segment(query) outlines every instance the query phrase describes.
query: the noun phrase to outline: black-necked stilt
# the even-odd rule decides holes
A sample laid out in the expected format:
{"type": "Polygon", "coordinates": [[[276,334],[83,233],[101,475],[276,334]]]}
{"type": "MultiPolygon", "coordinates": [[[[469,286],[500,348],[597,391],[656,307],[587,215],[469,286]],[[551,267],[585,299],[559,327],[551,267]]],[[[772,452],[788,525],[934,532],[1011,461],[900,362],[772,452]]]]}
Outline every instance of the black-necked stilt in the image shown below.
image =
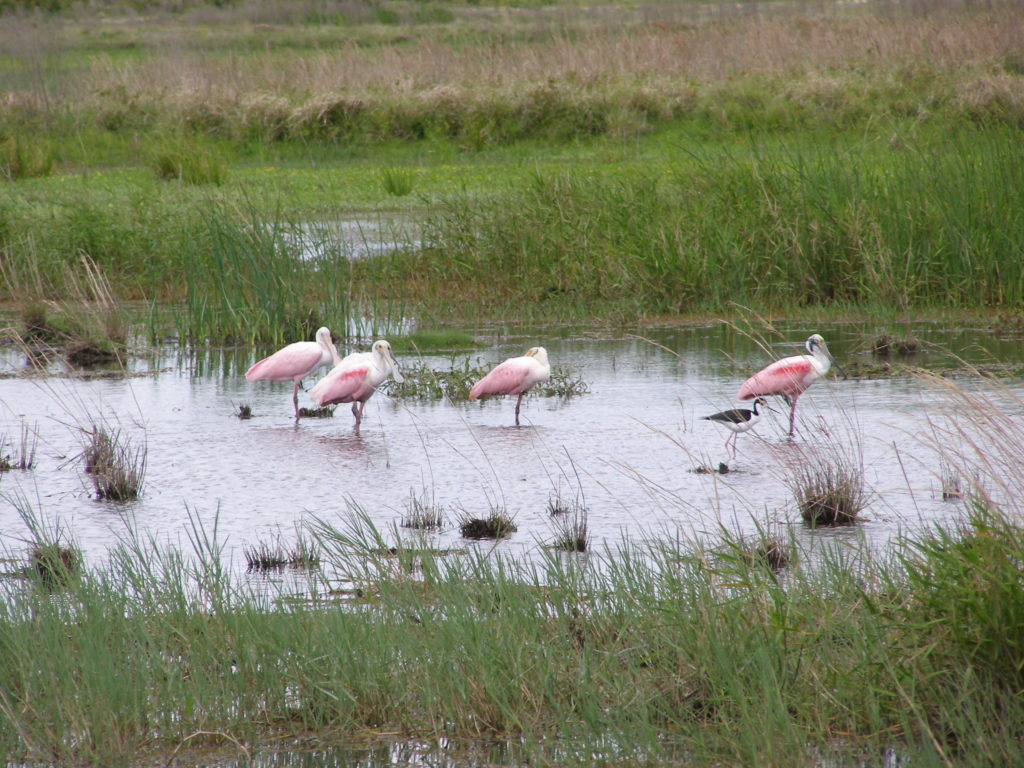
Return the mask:
{"type": "Polygon", "coordinates": [[[759,405],[767,408],[767,404],[764,398],[760,397],[754,400],[753,409],[730,409],[704,417],[703,420],[710,420],[721,424],[732,432],[725,442],[728,458],[730,441],[732,444],[732,458],[736,457],[736,440],[739,434],[750,430],[760,419],[762,414],[758,410],[759,405]]]}
{"type": "Polygon", "coordinates": [[[819,378],[827,373],[833,361],[823,337],[817,333],[808,338],[805,344],[808,354],[786,357],[771,364],[745,381],[741,386],[738,393],[738,399],[747,400],[769,396],[782,396],[790,407],[789,436],[793,437],[796,404],[799,396],[819,378]]]}

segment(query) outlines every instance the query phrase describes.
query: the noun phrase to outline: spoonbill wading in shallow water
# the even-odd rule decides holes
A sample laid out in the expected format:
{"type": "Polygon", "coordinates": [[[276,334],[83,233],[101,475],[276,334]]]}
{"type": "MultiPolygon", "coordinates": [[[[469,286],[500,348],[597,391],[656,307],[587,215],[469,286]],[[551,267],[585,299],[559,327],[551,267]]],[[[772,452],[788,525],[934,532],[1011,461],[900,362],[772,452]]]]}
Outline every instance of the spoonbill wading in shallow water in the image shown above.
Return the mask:
{"type": "Polygon", "coordinates": [[[730,442],[732,443],[732,457],[736,458],[736,440],[739,434],[750,430],[760,419],[762,415],[758,410],[759,406],[768,407],[766,400],[762,397],[757,397],[753,403],[753,409],[730,409],[703,417],[704,420],[710,420],[723,425],[733,433],[724,441],[728,457],[730,442]]]}
{"type": "Polygon", "coordinates": [[[341,359],[333,342],[328,328],[322,327],[317,330],[315,342],[305,341],[289,344],[268,357],[261,360],[250,367],[245,374],[245,378],[250,382],[266,380],[273,381],[294,381],[293,394],[293,402],[295,410],[295,418],[299,419],[299,410],[297,394],[302,379],[320,367],[339,363],[341,359]]]}
{"type": "Polygon", "coordinates": [[[793,437],[796,404],[799,396],[817,380],[828,372],[833,362],[824,339],[820,334],[814,334],[808,338],[805,344],[808,354],[786,357],[771,364],[745,381],[739,389],[738,398],[744,400],[769,396],[781,396],[790,407],[789,436],[793,437]]]}
{"type": "Polygon", "coordinates": [[[355,430],[358,435],[365,403],[390,374],[399,383],[404,381],[392,352],[390,344],[385,340],[378,340],[373,344],[371,352],[353,353],[347,356],[336,365],[310,391],[310,396],[319,407],[341,403],[352,403],[352,412],[355,418],[355,430]]]}
{"type": "Polygon", "coordinates": [[[469,399],[474,400],[497,396],[517,394],[515,413],[515,424],[519,427],[519,416],[521,403],[524,395],[532,386],[549,378],[551,369],[545,348],[539,346],[530,348],[524,356],[507,359],[474,384],[469,393],[469,399]]]}

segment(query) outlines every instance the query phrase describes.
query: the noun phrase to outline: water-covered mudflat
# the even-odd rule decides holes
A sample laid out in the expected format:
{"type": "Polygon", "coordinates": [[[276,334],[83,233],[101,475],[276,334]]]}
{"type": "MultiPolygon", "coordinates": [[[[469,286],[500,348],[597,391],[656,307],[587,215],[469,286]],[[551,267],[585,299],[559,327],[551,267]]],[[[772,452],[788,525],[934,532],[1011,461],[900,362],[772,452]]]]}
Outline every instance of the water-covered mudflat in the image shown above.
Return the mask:
{"type": "MultiPolygon", "coordinates": [[[[394,398],[379,393],[368,402],[362,428],[356,435],[348,406],[338,406],[332,418],[293,419],[290,383],[247,382],[242,373],[263,352],[247,349],[188,352],[171,346],[130,358],[126,375],[85,373],[56,362],[41,376],[13,346],[1,358],[0,429],[8,455],[26,429],[36,438],[33,468],[0,475],[0,537],[15,554],[27,533],[20,509],[29,506],[43,519],[59,525],[89,559],[98,557],[129,528],[183,546],[194,519],[215,530],[227,563],[244,572],[244,551],[263,542],[293,542],[300,527],[314,517],[337,523],[361,508],[383,531],[397,530],[413,498],[441,509],[445,525],[427,537],[440,548],[495,547],[498,552],[529,557],[553,540],[556,522],[550,514],[552,501],[570,501],[586,509],[591,548],[603,548],[627,538],[700,537],[726,528],[746,533],[793,523],[801,536],[859,537],[881,544],[895,533],[959,514],[960,503],[942,492],[948,469],[935,451],[943,424],[958,417],[944,381],[969,389],[985,385],[978,377],[961,373],[961,360],[1005,374],[999,381],[1010,395],[1024,393],[1024,380],[1013,373],[1024,352],[1024,343],[983,330],[916,327],[917,353],[881,359],[871,353],[871,336],[859,327],[788,328],[783,342],[766,351],[726,326],[652,329],[640,334],[593,332],[477,334],[483,345],[469,352],[399,355],[400,364],[446,371],[463,364],[494,364],[537,343],[546,346],[554,369],[585,383],[587,392],[571,397],[526,396],[520,428],[514,427],[514,397],[479,402],[394,398]],[[825,334],[834,357],[852,375],[845,379],[835,369],[799,399],[796,439],[786,438],[787,406],[779,399],[755,430],[739,436],[735,460],[725,453],[727,431],[701,417],[735,405],[737,385],[771,358],[800,353],[802,341],[814,330],[825,334]],[[837,450],[863,466],[868,501],[859,526],[810,533],[801,527],[791,488],[792,473],[809,455],[837,450]],[[98,499],[81,460],[86,439],[96,424],[116,432],[145,454],[145,477],[140,498],[129,503],[98,499]],[[497,508],[513,517],[518,531],[497,543],[463,540],[458,520],[497,508]],[[940,382],[911,372],[918,368],[947,374],[940,382]],[[857,375],[882,365],[894,368],[880,376],[857,375]],[[251,406],[252,418],[237,417],[241,405],[251,406]]],[[[300,391],[300,406],[313,405],[300,391]]]]}

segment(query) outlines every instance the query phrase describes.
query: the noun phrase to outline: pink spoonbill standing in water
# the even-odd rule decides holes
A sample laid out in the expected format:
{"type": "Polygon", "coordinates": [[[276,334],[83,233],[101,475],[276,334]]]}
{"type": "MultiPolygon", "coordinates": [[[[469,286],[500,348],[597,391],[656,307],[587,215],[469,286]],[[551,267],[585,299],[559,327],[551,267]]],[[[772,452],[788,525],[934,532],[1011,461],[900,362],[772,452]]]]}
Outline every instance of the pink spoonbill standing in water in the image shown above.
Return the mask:
{"type": "Polygon", "coordinates": [[[550,366],[545,348],[538,346],[529,349],[523,356],[507,359],[474,384],[469,393],[469,400],[475,400],[493,396],[518,395],[515,408],[515,424],[519,426],[520,407],[524,394],[537,383],[545,381],[550,377],[550,366]]]}
{"type": "Polygon", "coordinates": [[[342,360],[310,390],[310,396],[320,407],[341,403],[352,403],[352,411],[355,418],[355,431],[358,435],[365,404],[383,382],[391,375],[399,383],[404,381],[387,340],[378,340],[373,344],[371,352],[352,353],[342,360]]]}
{"type": "Polygon", "coordinates": [[[251,382],[267,380],[272,381],[294,381],[293,398],[296,419],[300,418],[297,395],[301,380],[320,367],[338,363],[341,359],[333,342],[329,329],[321,326],[316,333],[316,342],[305,341],[289,344],[268,357],[261,360],[250,367],[245,374],[245,378],[251,382]]]}
{"type": "Polygon", "coordinates": [[[786,357],[771,364],[749,378],[741,385],[738,396],[741,401],[768,396],[781,396],[790,407],[789,436],[793,436],[794,431],[795,411],[798,398],[819,378],[825,375],[831,367],[832,359],[822,335],[814,334],[807,339],[805,346],[808,354],[786,357]]]}

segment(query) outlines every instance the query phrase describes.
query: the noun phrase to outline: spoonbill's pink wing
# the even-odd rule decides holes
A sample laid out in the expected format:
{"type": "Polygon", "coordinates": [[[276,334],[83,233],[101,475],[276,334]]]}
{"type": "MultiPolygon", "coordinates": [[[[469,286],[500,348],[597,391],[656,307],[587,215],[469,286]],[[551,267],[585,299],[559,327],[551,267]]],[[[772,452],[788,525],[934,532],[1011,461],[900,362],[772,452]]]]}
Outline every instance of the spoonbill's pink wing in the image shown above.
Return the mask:
{"type": "Polygon", "coordinates": [[[807,387],[805,380],[814,370],[810,362],[805,356],[796,356],[776,361],[746,380],[739,389],[738,400],[749,400],[759,396],[782,395],[794,395],[802,393],[807,387]]]}
{"type": "Polygon", "coordinates": [[[500,364],[475,384],[470,390],[469,399],[474,400],[491,396],[517,394],[526,390],[532,385],[533,381],[530,376],[531,369],[528,362],[520,358],[512,358],[500,364]]]}
{"type": "Polygon", "coordinates": [[[285,347],[266,358],[254,364],[246,371],[245,378],[249,381],[256,381],[265,380],[278,381],[293,380],[304,377],[314,369],[321,361],[322,349],[316,342],[296,342],[285,347]]]}
{"type": "Polygon", "coordinates": [[[365,381],[370,367],[367,363],[349,367],[337,367],[315,385],[310,391],[310,395],[320,408],[330,404],[351,402],[364,396],[366,392],[365,381]]]}

